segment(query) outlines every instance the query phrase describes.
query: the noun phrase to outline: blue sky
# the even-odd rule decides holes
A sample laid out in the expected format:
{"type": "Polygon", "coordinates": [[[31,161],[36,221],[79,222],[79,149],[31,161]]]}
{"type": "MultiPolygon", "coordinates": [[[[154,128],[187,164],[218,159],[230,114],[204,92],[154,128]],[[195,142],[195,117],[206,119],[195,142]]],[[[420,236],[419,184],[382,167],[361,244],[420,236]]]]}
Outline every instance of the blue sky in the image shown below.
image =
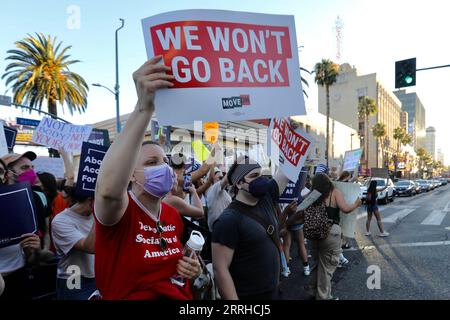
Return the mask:
{"type": "MultiPolygon", "coordinates": [[[[114,31],[120,25],[119,18],[125,18],[125,28],[120,31],[120,62],[121,114],[131,112],[136,101],[131,75],[146,59],[140,19],[163,12],[185,9],[219,9],[279,14],[290,14],[295,15],[298,43],[304,47],[299,54],[301,66],[311,70],[315,63],[323,58],[336,59],[336,47],[334,23],[338,14],[344,22],[343,37],[343,61],[356,66],[361,74],[377,72],[380,79],[387,88],[394,90],[394,64],[396,60],[417,57],[419,68],[450,63],[450,47],[445,33],[450,29],[450,21],[447,16],[450,4],[443,0],[416,1],[412,0],[378,1],[369,0],[263,1],[206,1],[150,0],[109,1],[43,0],[39,1],[25,0],[20,2],[2,1],[0,15],[0,74],[8,63],[4,60],[7,50],[13,48],[14,42],[22,38],[28,33],[41,32],[55,36],[67,45],[72,45],[71,56],[83,61],[71,69],[82,75],[89,84],[98,82],[113,89],[115,79],[114,31]],[[67,26],[67,21],[70,17],[67,9],[72,5],[79,6],[81,15],[80,28],[71,30],[67,26]]],[[[444,142],[450,134],[448,103],[446,97],[449,69],[419,72],[416,87],[408,90],[417,92],[427,111],[427,126],[433,125],[437,130],[437,146],[445,150],[446,164],[450,164],[450,144],[444,142]]],[[[75,123],[97,122],[115,116],[115,102],[112,94],[103,89],[90,86],[89,104],[87,114],[72,117],[59,111],[62,116],[75,123]]],[[[309,83],[307,107],[315,109],[317,105],[317,88],[310,77],[309,83]]],[[[32,118],[40,117],[1,107],[2,117],[26,116],[32,118]]],[[[5,92],[4,80],[0,80],[0,95],[5,92]]]]}

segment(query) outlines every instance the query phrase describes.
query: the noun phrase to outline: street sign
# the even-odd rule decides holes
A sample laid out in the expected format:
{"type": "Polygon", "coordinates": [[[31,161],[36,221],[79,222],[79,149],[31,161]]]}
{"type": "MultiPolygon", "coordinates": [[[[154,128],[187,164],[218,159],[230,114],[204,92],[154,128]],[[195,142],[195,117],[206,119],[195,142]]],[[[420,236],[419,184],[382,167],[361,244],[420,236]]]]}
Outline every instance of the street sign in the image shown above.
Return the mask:
{"type": "Polygon", "coordinates": [[[39,125],[40,121],[40,120],[29,119],[25,118],[21,118],[17,117],[16,120],[17,125],[23,125],[33,127],[37,127],[39,125]]]}
{"type": "Polygon", "coordinates": [[[12,100],[10,96],[0,95],[0,105],[11,106],[12,104],[12,100]]]}

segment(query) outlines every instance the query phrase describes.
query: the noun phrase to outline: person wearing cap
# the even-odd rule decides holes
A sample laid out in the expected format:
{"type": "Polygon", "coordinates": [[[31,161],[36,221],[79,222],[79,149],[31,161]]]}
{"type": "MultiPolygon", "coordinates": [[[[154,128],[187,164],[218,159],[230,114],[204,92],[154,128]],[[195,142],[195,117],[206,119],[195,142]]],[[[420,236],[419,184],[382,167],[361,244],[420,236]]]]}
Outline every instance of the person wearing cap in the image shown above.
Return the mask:
{"type": "Polygon", "coordinates": [[[213,226],[212,239],[212,252],[214,272],[222,298],[229,300],[275,299],[278,287],[280,274],[280,259],[278,227],[278,220],[275,206],[288,183],[288,179],[279,169],[275,174],[273,179],[268,179],[262,176],[262,169],[260,165],[247,157],[240,156],[227,173],[227,178],[234,191],[235,196],[232,202],[223,212],[213,226]]]}
{"type": "MultiPolygon", "coordinates": [[[[41,238],[35,234],[26,234],[22,236],[23,240],[18,244],[2,248],[0,248],[0,273],[2,273],[6,284],[6,289],[1,299],[32,299],[32,294],[27,281],[28,275],[25,269],[25,265],[35,264],[39,261],[42,251],[41,238]]],[[[1,158],[7,169],[4,180],[6,184],[13,184],[27,181],[33,186],[36,182],[36,174],[33,169],[32,161],[36,158],[35,152],[26,152],[22,154],[7,154],[1,158]]],[[[45,210],[41,197],[33,190],[33,196],[37,213],[38,227],[42,237],[48,229],[45,219],[45,210]]]]}

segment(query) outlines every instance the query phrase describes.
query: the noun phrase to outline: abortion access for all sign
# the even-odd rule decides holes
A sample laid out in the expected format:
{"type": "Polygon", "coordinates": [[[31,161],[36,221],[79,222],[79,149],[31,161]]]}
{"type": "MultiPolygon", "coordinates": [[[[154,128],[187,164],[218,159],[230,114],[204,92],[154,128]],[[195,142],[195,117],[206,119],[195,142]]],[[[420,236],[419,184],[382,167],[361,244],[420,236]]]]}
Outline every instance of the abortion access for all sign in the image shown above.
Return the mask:
{"type": "Polygon", "coordinates": [[[283,15],[273,15],[215,10],[184,10],[161,14],[144,19],[142,23],[148,58],[162,54],[164,63],[170,67],[175,79],[173,88],[159,91],[156,96],[156,111],[159,122],[163,124],[181,124],[199,120],[208,121],[227,120],[244,120],[306,114],[301,86],[294,17],[283,15]]]}
{"type": "Polygon", "coordinates": [[[310,151],[312,146],[312,138],[308,135],[300,130],[294,130],[290,125],[288,118],[282,118],[280,119],[272,119],[268,135],[268,145],[270,145],[270,151],[272,163],[279,166],[283,173],[292,181],[296,181],[310,151]]]}

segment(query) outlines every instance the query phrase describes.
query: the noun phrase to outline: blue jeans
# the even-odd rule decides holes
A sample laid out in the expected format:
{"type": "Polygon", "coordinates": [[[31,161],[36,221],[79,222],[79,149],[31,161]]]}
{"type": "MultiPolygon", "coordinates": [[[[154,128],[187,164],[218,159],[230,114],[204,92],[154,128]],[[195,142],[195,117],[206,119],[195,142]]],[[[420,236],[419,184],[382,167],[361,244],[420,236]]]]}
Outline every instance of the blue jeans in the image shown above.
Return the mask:
{"type": "Polygon", "coordinates": [[[287,272],[288,268],[286,258],[284,253],[281,249],[280,252],[280,256],[281,260],[282,272],[287,272]]]}
{"type": "Polygon", "coordinates": [[[96,289],[95,278],[91,278],[81,277],[80,285],[80,289],[69,289],[67,286],[67,279],[57,278],[57,300],[87,300],[90,296],[96,289]]]}

